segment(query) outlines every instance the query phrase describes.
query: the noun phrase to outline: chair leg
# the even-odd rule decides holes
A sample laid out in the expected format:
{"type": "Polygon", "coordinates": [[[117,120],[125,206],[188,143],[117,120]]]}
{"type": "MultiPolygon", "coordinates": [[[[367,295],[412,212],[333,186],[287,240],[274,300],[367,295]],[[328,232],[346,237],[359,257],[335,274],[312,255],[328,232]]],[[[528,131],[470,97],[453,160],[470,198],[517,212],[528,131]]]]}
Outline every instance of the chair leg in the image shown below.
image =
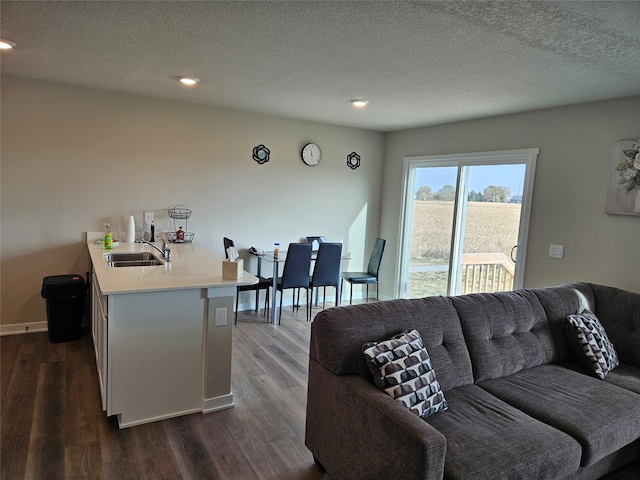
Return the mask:
{"type": "Polygon", "coordinates": [[[352,295],[353,287],[353,283],[350,282],[350,306],[352,303],[352,295]]]}
{"type": "Polygon", "coordinates": [[[368,291],[368,284],[366,284],[366,302],[368,305],[368,300],[369,296],[368,291]]]}
{"type": "Polygon", "coordinates": [[[325,306],[326,292],[326,286],[323,286],[323,303],[322,307],[324,310],[325,306]]]}
{"type": "Polygon", "coordinates": [[[269,289],[266,289],[265,292],[265,300],[264,315],[266,316],[268,315],[269,307],[269,289]]]}
{"type": "Polygon", "coordinates": [[[239,293],[241,292],[236,291],[236,301],[235,314],[235,318],[234,325],[237,325],[238,310],[239,298],[239,293]]]}
{"type": "Polygon", "coordinates": [[[280,307],[279,312],[278,323],[280,326],[281,320],[282,304],[283,300],[283,296],[284,290],[280,290],[280,307]]]}
{"type": "Polygon", "coordinates": [[[379,291],[378,284],[376,281],[376,299],[378,302],[379,298],[379,291]]]}

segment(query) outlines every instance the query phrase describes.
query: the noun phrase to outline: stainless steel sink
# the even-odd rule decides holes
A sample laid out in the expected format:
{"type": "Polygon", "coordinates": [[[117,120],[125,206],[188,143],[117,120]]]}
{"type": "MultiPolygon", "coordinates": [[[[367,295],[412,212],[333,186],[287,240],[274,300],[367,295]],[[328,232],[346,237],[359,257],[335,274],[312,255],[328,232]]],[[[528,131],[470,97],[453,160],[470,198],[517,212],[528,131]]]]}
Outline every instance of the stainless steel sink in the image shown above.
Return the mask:
{"type": "Polygon", "coordinates": [[[131,253],[108,253],[104,255],[107,264],[111,267],[121,267],[152,266],[163,265],[162,261],[158,259],[155,255],[149,252],[135,252],[131,253]]]}

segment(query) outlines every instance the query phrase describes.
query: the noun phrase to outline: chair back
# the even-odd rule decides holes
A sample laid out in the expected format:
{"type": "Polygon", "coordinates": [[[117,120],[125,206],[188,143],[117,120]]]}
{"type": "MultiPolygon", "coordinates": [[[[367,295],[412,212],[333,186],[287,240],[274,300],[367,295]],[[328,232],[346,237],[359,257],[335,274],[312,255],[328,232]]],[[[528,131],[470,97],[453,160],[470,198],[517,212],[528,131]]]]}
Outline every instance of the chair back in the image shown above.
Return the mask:
{"type": "Polygon", "coordinates": [[[325,236],[307,236],[306,239],[307,239],[307,243],[309,243],[313,245],[312,252],[317,252],[319,248],[319,245],[325,242],[325,236]]]}
{"type": "Polygon", "coordinates": [[[386,240],[377,237],[374,246],[369,262],[367,270],[368,274],[373,276],[378,277],[386,244],[386,240]]]}
{"type": "Polygon", "coordinates": [[[312,244],[306,243],[290,243],[288,248],[280,284],[281,289],[304,287],[309,288],[309,275],[311,260],[312,244]]]}
{"type": "Polygon", "coordinates": [[[233,240],[230,239],[226,237],[223,237],[223,241],[225,254],[225,258],[228,259],[228,255],[227,250],[229,247],[233,247],[235,246],[233,240]]]}
{"type": "Polygon", "coordinates": [[[337,288],[341,280],[340,269],[341,265],[342,243],[321,243],[317,255],[314,267],[311,286],[333,286],[337,288]]]}

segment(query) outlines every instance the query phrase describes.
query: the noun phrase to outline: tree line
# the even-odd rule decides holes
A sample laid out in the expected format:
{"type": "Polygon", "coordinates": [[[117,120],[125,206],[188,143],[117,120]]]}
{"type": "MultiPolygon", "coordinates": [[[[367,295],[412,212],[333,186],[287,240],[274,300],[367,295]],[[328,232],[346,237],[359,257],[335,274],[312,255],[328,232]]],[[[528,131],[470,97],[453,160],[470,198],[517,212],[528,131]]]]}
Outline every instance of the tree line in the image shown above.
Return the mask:
{"type": "MultiPolygon", "coordinates": [[[[485,188],[483,192],[469,191],[467,197],[467,201],[484,202],[498,202],[505,203],[510,200],[511,196],[509,187],[503,186],[497,186],[491,185],[485,188]]],[[[434,194],[430,186],[423,186],[418,189],[415,196],[415,200],[431,201],[429,200],[448,201],[453,201],[455,197],[455,187],[452,185],[445,185],[434,194]]]]}

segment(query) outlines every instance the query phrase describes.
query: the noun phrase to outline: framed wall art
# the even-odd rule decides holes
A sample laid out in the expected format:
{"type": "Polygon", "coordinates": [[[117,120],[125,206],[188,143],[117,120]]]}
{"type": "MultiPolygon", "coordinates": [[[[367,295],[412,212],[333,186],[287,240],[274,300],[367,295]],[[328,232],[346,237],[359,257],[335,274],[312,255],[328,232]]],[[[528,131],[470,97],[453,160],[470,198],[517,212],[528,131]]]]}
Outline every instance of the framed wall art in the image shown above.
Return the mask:
{"type": "Polygon", "coordinates": [[[605,213],[607,214],[640,216],[640,140],[624,140],[615,142],[612,144],[609,178],[605,213]]]}

